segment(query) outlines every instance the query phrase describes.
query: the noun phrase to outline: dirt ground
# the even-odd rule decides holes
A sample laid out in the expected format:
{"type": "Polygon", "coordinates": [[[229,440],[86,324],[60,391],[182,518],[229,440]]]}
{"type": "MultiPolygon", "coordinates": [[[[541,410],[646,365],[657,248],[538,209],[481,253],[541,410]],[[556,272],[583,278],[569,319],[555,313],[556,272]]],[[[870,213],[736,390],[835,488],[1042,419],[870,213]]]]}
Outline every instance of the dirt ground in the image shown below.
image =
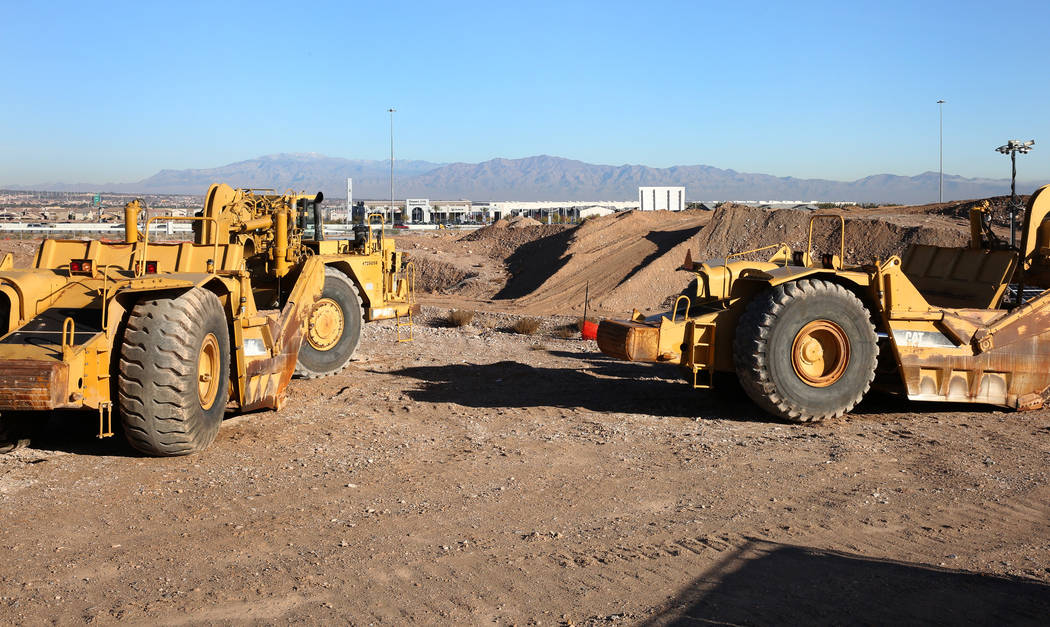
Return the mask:
{"type": "Polygon", "coordinates": [[[94,441],[92,420],[74,414],[54,417],[32,447],[0,458],[0,549],[0,621],[7,624],[273,622],[572,624],[779,623],[996,622],[1043,623],[1050,610],[1050,414],[919,404],[874,396],[846,419],[812,427],[771,422],[745,400],[693,392],[673,371],[605,359],[589,341],[505,333],[497,316],[486,325],[457,328],[418,326],[414,343],[397,344],[389,324],[367,325],[359,360],[335,378],[293,382],[287,409],[230,418],[205,454],[171,459],[140,458],[118,439],[94,441]]]}
{"type": "MultiPolygon", "coordinates": [[[[654,228],[649,217],[625,216],[576,230],[535,226],[476,234],[428,233],[398,238],[419,264],[427,291],[412,343],[398,343],[391,323],[367,324],[357,358],[345,372],[325,379],[292,381],[285,409],[228,417],[212,447],[195,456],[163,459],[141,458],[118,437],[97,441],[95,416],[71,412],[43,418],[31,446],[0,458],[0,624],[371,623],[564,625],[992,623],[1045,624],[1050,604],[1050,410],[1016,413],[985,407],[916,403],[874,393],[846,418],[817,426],[774,422],[732,389],[694,392],[673,368],[611,361],[593,343],[560,336],[580,312],[579,295],[556,287],[589,276],[599,287],[590,295],[610,315],[628,301],[653,310],[687,273],[658,284],[653,264],[674,268],[687,247],[717,255],[728,237],[734,247],[795,227],[800,215],[734,213],[735,229],[720,228],[705,211],[654,228]],[[443,322],[449,307],[479,311],[471,325],[454,329],[443,322]],[[542,316],[544,326],[532,337],[509,332],[521,315],[542,316]]],[[[905,211],[864,242],[861,254],[886,254],[895,238],[923,242],[952,241],[963,227],[952,207],[932,211],[905,211]]],[[[858,212],[854,228],[870,234],[885,215],[858,212]]]]}

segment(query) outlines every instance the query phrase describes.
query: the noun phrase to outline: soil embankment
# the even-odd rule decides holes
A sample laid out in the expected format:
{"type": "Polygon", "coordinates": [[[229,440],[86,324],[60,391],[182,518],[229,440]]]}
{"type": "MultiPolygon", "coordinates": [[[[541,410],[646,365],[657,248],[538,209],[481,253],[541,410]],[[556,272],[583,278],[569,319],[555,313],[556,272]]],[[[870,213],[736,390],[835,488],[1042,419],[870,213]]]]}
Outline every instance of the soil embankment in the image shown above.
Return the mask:
{"type": "MultiPolygon", "coordinates": [[[[668,296],[679,292],[692,275],[677,271],[689,250],[694,259],[715,258],[785,242],[794,250],[806,249],[810,217],[829,213],[790,209],[773,210],[726,204],[711,212],[629,212],[588,220],[574,228],[539,234],[534,226],[519,229],[516,236],[521,243],[505,259],[506,283],[491,296],[494,302],[533,314],[581,314],[587,290],[592,311],[618,316],[636,307],[647,312],[658,309],[668,296]]],[[[911,244],[964,245],[968,236],[964,221],[950,216],[954,210],[940,206],[928,213],[896,208],[896,212],[882,215],[870,209],[844,213],[846,230],[845,250],[847,262],[860,263],[901,253],[911,244]]],[[[812,244],[814,253],[840,251],[838,222],[831,217],[816,220],[812,244]]],[[[469,235],[471,242],[502,241],[508,229],[493,225],[469,235]]],[[[772,251],[763,251],[756,256],[769,256],[772,251]]]]}
{"type": "Polygon", "coordinates": [[[589,289],[592,308],[597,310],[620,311],[630,307],[632,301],[660,299],[678,283],[675,270],[684,257],[684,250],[680,255],[675,251],[698,234],[711,217],[709,212],[689,211],[680,213],[662,212],[627,212],[590,220],[569,231],[536,241],[521,248],[507,260],[511,277],[496,298],[515,299],[517,305],[536,313],[544,312],[581,313],[583,308],[585,291],[589,289]]]}
{"type": "MultiPolygon", "coordinates": [[[[741,206],[730,206],[717,209],[709,225],[698,237],[696,258],[716,258],[769,245],[784,243],[794,250],[805,250],[808,243],[810,219],[815,216],[828,216],[818,218],[813,224],[813,252],[838,252],[840,248],[840,227],[834,213],[790,209],[770,210],[741,206]]],[[[963,246],[968,239],[968,233],[959,221],[928,215],[889,215],[882,217],[866,217],[843,214],[845,221],[845,250],[847,263],[860,263],[901,253],[912,244],[926,244],[948,246],[963,246]]]]}

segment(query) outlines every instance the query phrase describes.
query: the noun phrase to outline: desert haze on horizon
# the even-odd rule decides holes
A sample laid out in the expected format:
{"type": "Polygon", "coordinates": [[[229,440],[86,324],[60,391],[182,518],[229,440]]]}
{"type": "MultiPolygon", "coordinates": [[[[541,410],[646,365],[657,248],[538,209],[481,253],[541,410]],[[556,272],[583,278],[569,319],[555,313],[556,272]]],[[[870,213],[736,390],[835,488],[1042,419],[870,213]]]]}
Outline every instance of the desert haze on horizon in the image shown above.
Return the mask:
{"type": "MultiPolygon", "coordinates": [[[[685,185],[687,201],[790,199],[802,201],[831,201],[920,204],[937,200],[938,172],[927,172],[909,177],[881,174],[850,181],[788,178],[726,170],[703,165],[654,168],[638,165],[610,166],[543,155],[521,159],[495,159],[478,164],[464,163],[443,164],[424,161],[396,161],[396,197],[424,197],[433,199],[587,201],[636,199],[638,187],[650,185],[685,185]]],[[[35,190],[124,193],[168,193],[200,195],[214,181],[225,181],[237,187],[320,190],[329,198],[345,198],[345,179],[353,177],[355,199],[389,197],[389,161],[351,160],[315,154],[276,154],[207,169],[164,170],[135,183],[40,184],[16,187],[35,190]]],[[[955,200],[1002,195],[1009,191],[1009,180],[965,178],[949,174],[944,177],[944,199],[955,200]]],[[[1024,193],[1031,192],[1037,184],[1022,180],[1018,188],[1024,193]]]]}

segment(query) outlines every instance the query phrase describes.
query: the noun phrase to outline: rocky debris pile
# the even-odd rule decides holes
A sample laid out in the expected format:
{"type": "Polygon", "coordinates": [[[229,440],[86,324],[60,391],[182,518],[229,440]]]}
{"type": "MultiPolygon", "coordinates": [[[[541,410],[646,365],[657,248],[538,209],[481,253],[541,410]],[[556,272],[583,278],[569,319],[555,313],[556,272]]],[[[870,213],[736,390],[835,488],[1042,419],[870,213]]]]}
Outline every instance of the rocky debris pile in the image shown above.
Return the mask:
{"type": "Polygon", "coordinates": [[[533,218],[525,216],[511,216],[511,217],[495,221],[491,226],[497,229],[501,228],[518,229],[542,225],[541,222],[533,218]]]}
{"type": "MultiPolygon", "coordinates": [[[[930,213],[968,220],[971,208],[986,200],[989,204],[989,211],[993,224],[1000,226],[1009,226],[1010,220],[1010,195],[1005,195],[985,199],[958,201],[929,205],[930,213]]],[[[1018,201],[1022,208],[1027,205],[1030,195],[1018,195],[1018,201]]],[[[1023,216],[1018,214],[1018,225],[1023,220],[1023,216]]]]}
{"type": "Polygon", "coordinates": [[[459,241],[466,242],[475,242],[487,249],[489,256],[502,261],[511,255],[520,247],[540,239],[561,233],[573,228],[573,225],[559,224],[545,225],[531,218],[518,216],[513,216],[510,218],[497,220],[491,224],[471,232],[461,237],[459,241]]]}
{"type": "MultiPolygon", "coordinates": [[[[710,223],[700,232],[693,253],[693,259],[717,258],[765,246],[784,243],[796,251],[807,249],[810,219],[815,215],[825,215],[829,217],[817,219],[813,229],[813,253],[838,252],[840,248],[840,225],[834,213],[789,209],[772,210],[736,205],[716,208],[710,223]]],[[[947,246],[963,246],[968,240],[968,231],[957,224],[944,221],[927,220],[913,216],[855,217],[845,215],[845,250],[847,263],[864,263],[902,253],[909,245],[916,244],[947,246]]],[[[754,254],[754,258],[769,257],[773,251],[767,250],[754,254]]]]}
{"type": "MultiPolygon", "coordinates": [[[[416,330],[424,334],[452,334],[487,335],[493,333],[508,334],[520,341],[551,339],[582,339],[579,330],[579,318],[572,316],[560,316],[556,315],[535,317],[513,313],[480,311],[474,313],[470,322],[462,326],[453,325],[449,321],[450,309],[442,307],[424,306],[415,317],[416,330]],[[524,319],[534,319],[537,323],[536,332],[529,334],[521,334],[514,330],[515,324],[524,319]]],[[[590,343],[591,349],[596,346],[590,343]]]]}
{"type": "Polygon", "coordinates": [[[415,267],[415,289],[420,292],[444,294],[454,292],[467,281],[478,276],[478,272],[472,272],[444,261],[430,257],[419,255],[414,255],[410,258],[415,267]]]}
{"type": "Polygon", "coordinates": [[[39,247],[40,241],[36,239],[26,240],[5,238],[0,241],[0,260],[8,252],[12,253],[14,267],[21,268],[26,268],[32,266],[35,255],[39,247]]]}

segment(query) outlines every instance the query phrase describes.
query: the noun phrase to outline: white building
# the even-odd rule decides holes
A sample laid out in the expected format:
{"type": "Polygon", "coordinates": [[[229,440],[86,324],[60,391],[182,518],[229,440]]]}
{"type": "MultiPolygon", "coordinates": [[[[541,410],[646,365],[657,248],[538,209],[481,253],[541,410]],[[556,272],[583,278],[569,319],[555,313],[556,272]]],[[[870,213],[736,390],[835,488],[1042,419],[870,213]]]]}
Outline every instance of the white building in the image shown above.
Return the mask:
{"type": "Polygon", "coordinates": [[[431,220],[431,207],[429,199],[410,198],[406,200],[406,215],[410,223],[429,223],[431,220]]]}
{"type": "Polygon", "coordinates": [[[640,210],[645,211],[661,210],[680,211],[685,210],[685,186],[680,187],[639,187],[639,196],[640,210]]]}
{"type": "Polygon", "coordinates": [[[471,201],[461,200],[456,201],[436,201],[432,210],[433,221],[437,223],[449,223],[456,224],[474,221],[474,216],[480,211],[471,201]]]}
{"type": "Polygon", "coordinates": [[[592,217],[602,217],[613,214],[617,210],[610,208],[597,205],[585,208],[579,210],[579,218],[584,219],[592,217]]]}
{"type": "Polygon", "coordinates": [[[597,206],[619,211],[624,211],[638,209],[640,204],[636,201],[591,201],[578,200],[576,201],[500,201],[490,203],[490,213],[493,218],[508,217],[514,215],[526,216],[543,221],[550,221],[553,214],[559,216],[559,220],[564,219],[572,220],[580,218],[580,211],[597,206]]]}

